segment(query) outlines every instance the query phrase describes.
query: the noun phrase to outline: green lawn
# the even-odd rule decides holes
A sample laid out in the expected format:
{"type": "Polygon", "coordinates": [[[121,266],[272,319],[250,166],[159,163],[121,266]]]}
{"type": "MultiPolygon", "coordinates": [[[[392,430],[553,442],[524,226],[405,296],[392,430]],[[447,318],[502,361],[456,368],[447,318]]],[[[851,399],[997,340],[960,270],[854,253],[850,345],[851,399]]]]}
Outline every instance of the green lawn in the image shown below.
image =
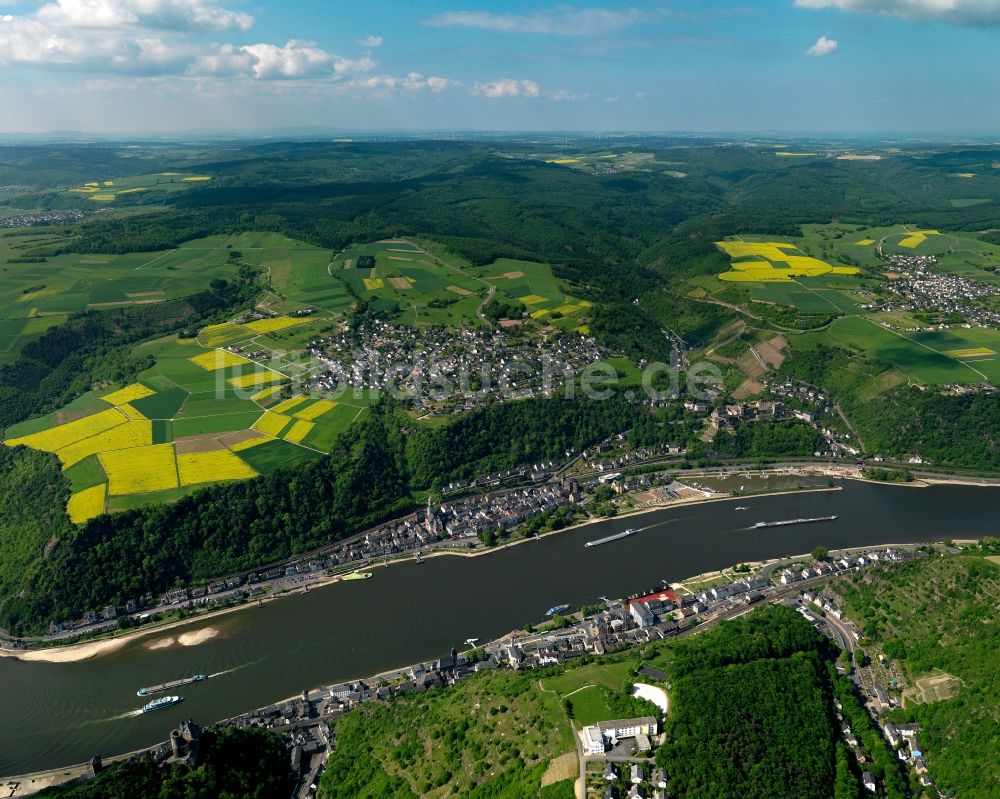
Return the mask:
{"type": "Polygon", "coordinates": [[[315,426],[306,437],[303,443],[316,449],[328,451],[338,436],[346,430],[367,411],[364,407],[344,404],[339,404],[315,420],[315,426]]]}
{"type": "Polygon", "coordinates": [[[638,665],[638,660],[626,660],[621,662],[611,663],[599,661],[576,668],[568,670],[562,675],[544,679],[542,684],[545,689],[555,691],[564,696],[569,693],[587,685],[600,685],[614,691],[619,691],[626,680],[630,679],[633,671],[638,665]]]}
{"type": "Polygon", "coordinates": [[[171,439],[175,439],[190,436],[198,436],[244,430],[252,426],[257,419],[262,415],[262,411],[258,409],[254,411],[233,412],[210,415],[177,418],[169,422],[169,434],[171,439]]]}
{"type": "Polygon", "coordinates": [[[218,392],[214,391],[194,394],[190,395],[174,418],[178,419],[203,417],[230,414],[242,412],[249,413],[256,411],[259,416],[259,408],[254,402],[228,388],[218,392]]]}
{"type": "Polygon", "coordinates": [[[63,470],[65,477],[69,479],[74,492],[95,486],[107,482],[107,477],[96,455],[92,455],[63,470]]]}
{"type": "Polygon", "coordinates": [[[323,456],[320,453],[282,440],[275,440],[239,452],[240,458],[249,464],[257,471],[262,474],[267,474],[279,468],[290,468],[323,456]]]}
{"type": "Polygon", "coordinates": [[[572,704],[574,723],[579,727],[589,726],[600,721],[606,721],[614,718],[614,711],[608,706],[607,695],[602,687],[594,685],[582,688],[565,699],[572,704]]]}
{"type": "Polygon", "coordinates": [[[180,388],[174,387],[160,389],[150,381],[150,388],[157,389],[157,393],[134,401],[131,404],[135,409],[148,418],[156,420],[168,420],[174,417],[189,398],[188,392],[180,388]]]}

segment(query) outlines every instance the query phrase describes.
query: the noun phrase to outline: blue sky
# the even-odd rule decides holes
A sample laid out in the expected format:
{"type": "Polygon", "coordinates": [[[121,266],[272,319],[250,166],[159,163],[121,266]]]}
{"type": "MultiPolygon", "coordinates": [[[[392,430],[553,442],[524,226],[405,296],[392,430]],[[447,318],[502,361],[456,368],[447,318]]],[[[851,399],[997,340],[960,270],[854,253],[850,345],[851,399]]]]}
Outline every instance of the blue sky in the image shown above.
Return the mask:
{"type": "Polygon", "coordinates": [[[406,129],[898,132],[991,132],[1000,128],[1000,0],[643,0],[555,4],[469,0],[379,0],[364,2],[297,0],[269,3],[246,0],[0,0],[0,131],[78,130],[116,132],[216,129],[269,129],[310,125],[348,129],[406,129]]]}

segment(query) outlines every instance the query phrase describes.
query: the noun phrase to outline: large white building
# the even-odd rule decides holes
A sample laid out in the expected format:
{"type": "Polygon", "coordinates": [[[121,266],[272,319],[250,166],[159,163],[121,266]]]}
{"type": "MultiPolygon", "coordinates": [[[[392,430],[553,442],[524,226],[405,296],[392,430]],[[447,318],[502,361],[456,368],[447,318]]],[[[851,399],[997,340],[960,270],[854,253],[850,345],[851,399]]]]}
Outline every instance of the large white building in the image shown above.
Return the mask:
{"type": "Polygon", "coordinates": [[[611,745],[624,738],[633,738],[641,735],[650,736],[657,734],[658,722],[654,717],[643,717],[633,719],[615,720],[602,722],[583,728],[583,735],[584,747],[590,755],[604,754],[611,745]]]}

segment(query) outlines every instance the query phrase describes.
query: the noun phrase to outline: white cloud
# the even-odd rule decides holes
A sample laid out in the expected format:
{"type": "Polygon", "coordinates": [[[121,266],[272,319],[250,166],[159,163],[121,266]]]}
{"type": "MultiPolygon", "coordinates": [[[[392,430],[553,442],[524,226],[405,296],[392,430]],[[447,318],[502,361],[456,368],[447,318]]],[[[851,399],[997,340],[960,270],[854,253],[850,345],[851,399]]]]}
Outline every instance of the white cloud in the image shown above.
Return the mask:
{"type": "Polygon", "coordinates": [[[541,93],[540,87],[535,81],[529,80],[501,79],[491,82],[474,84],[470,90],[472,94],[492,99],[520,97],[535,98],[539,97],[541,93]]]}
{"type": "Polygon", "coordinates": [[[586,93],[579,94],[570,92],[565,90],[556,90],[552,91],[546,92],[545,96],[549,99],[556,102],[571,101],[580,101],[588,99],[590,95],[586,93]]]}
{"type": "MultiPolygon", "coordinates": [[[[241,4],[244,0],[42,0],[41,4],[22,11],[0,15],[0,65],[17,64],[79,72],[86,78],[78,84],[65,83],[75,91],[98,91],[98,87],[109,85],[107,78],[155,82],[158,77],[182,91],[226,93],[226,87],[269,84],[268,92],[278,94],[290,91],[289,82],[304,81],[313,89],[369,97],[395,92],[421,92],[438,93],[462,85],[453,79],[411,71],[403,77],[369,74],[378,66],[370,51],[381,44],[381,37],[370,36],[360,42],[368,51],[355,58],[334,54],[309,41],[291,40],[283,45],[265,42],[244,44],[207,42],[198,35],[208,31],[238,31],[248,29],[254,21],[249,15],[228,9],[223,3],[241,4]]],[[[521,93],[530,93],[526,81],[521,93]]]]}
{"type": "Polygon", "coordinates": [[[138,27],[162,30],[247,30],[253,25],[253,17],[245,13],[225,9],[215,0],[58,0],[41,5],[34,16],[41,24],[68,27],[114,29],[126,27],[138,27]]]}
{"type": "Polygon", "coordinates": [[[437,93],[462,85],[459,81],[437,76],[426,77],[419,72],[410,72],[404,78],[388,75],[377,75],[353,78],[335,83],[334,90],[341,94],[349,94],[371,98],[381,98],[390,97],[401,92],[416,93],[427,91],[437,93]]]}
{"type": "Polygon", "coordinates": [[[195,56],[196,49],[184,35],[190,31],[248,29],[254,20],[249,15],[227,9],[216,0],[58,0],[43,4],[33,13],[4,15],[0,35],[0,64],[14,63],[61,66],[84,66],[100,71],[133,71],[141,74],[157,66],[163,71],[180,69],[195,56]]]}
{"type": "Polygon", "coordinates": [[[337,58],[311,44],[292,40],[282,47],[264,43],[244,46],[239,50],[253,58],[251,67],[254,77],[260,79],[292,79],[314,77],[329,72],[331,61],[337,58]]]}
{"type": "Polygon", "coordinates": [[[370,72],[376,65],[376,62],[369,56],[367,55],[357,59],[351,59],[340,56],[333,56],[333,71],[335,76],[340,77],[353,74],[370,72]]]}
{"type": "Polygon", "coordinates": [[[458,11],[441,13],[424,19],[423,24],[435,27],[458,27],[483,29],[501,33],[520,33],[568,36],[593,36],[621,30],[643,22],[666,16],[666,10],[646,11],[635,8],[614,9],[610,8],[574,8],[566,6],[559,6],[554,8],[526,14],[495,13],[487,11],[458,11]]]}
{"type": "Polygon", "coordinates": [[[383,43],[384,39],[380,36],[370,35],[358,41],[355,43],[364,48],[373,49],[380,47],[383,43]]]}
{"type": "Polygon", "coordinates": [[[963,26],[1000,26],[1000,0],[795,0],[795,6],[800,8],[815,9],[835,8],[843,11],[889,15],[905,19],[930,21],[939,20],[963,26]]]}
{"type": "Polygon", "coordinates": [[[835,54],[839,48],[839,41],[825,37],[827,36],[820,36],[816,43],[805,52],[807,56],[819,58],[835,54]]]}
{"type": "Polygon", "coordinates": [[[410,72],[403,81],[402,85],[405,90],[412,92],[418,92],[426,90],[437,93],[460,85],[458,81],[436,76],[425,77],[421,74],[417,72],[410,72]]]}

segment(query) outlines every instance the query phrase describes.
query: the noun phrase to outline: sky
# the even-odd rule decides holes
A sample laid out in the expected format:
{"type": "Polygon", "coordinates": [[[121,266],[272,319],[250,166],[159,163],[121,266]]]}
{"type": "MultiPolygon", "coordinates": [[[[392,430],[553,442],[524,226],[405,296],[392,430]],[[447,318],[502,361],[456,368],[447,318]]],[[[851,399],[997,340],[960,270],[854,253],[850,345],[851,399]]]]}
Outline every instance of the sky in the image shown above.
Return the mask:
{"type": "Polygon", "coordinates": [[[546,4],[503,0],[280,0],[0,0],[0,132],[84,131],[129,133],[204,130],[260,131],[310,126],[347,130],[503,130],[813,132],[978,133],[1000,132],[1000,0],[603,0],[546,4]]]}

